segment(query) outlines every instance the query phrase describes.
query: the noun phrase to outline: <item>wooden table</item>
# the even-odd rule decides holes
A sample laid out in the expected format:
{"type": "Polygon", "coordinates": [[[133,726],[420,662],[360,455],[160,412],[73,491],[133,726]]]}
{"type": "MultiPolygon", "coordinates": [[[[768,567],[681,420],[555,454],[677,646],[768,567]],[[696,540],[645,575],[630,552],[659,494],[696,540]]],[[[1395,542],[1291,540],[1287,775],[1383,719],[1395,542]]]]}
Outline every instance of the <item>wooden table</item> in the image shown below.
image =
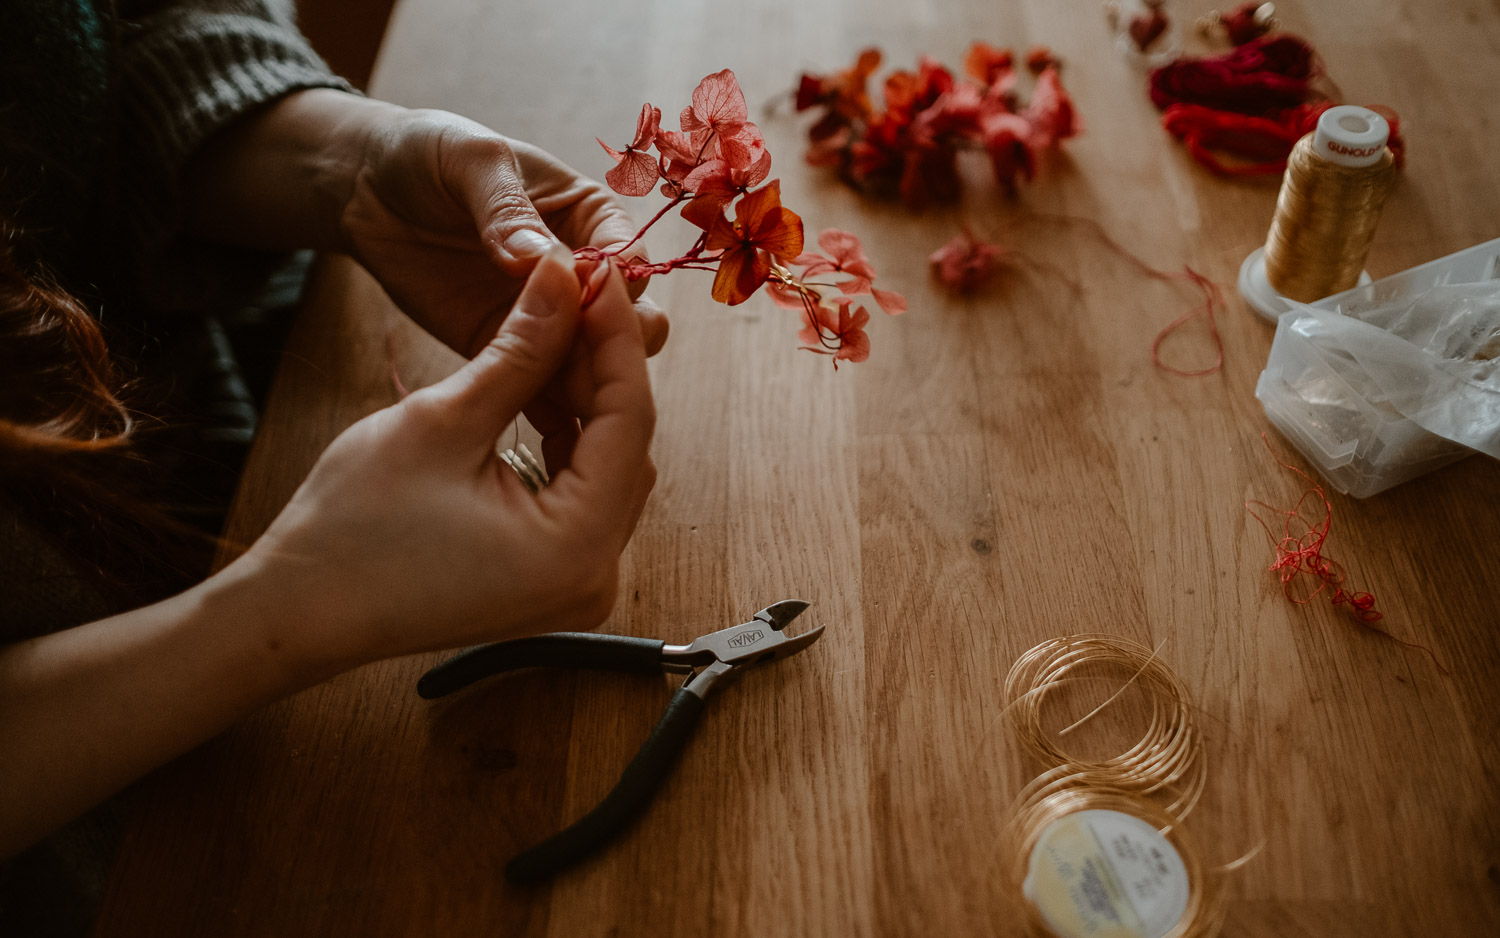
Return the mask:
{"type": "MultiPolygon", "coordinates": [[[[673,114],[702,75],[730,65],[755,104],[786,92],[801,69],[828,70],[875,43],[898,65],[927,52],[956,67],[971,39],[1056,49],[1087,128],[1014,202],[1003,198],[975,165],[963,207],[920,215],[863,199],[800,161],[804,125],[785,108],[760,120],[789,204],[815,229],[837,225],[860,233],[885,283],[910,297],[910,314],[873,323],[873,359],[835,373],[826,359],[795,351],[795,319],[762,297],[730,310],[708,302],[705,275],[677,274],[652,288],[673,315],[673,338],[655,362],[660,483],[624,563],[622,596],[606,630],[678,640],[740,620],[780,597],[803,597],[828,634],[806,654],[756,672],[716,696],[671,781],[642,823],[610,851],[545,888],[521,890],[502,881],[503,861],[593,805],[657,719],[676,679],[551,672],[518,673],[438,707],[415,698],[414,681],[437,655],[376,663],[267,709],[148,780],[100,922],[99,935],[1016,935],[1015,901],[1003,884],[1005,808],[1038,767],[1018,751],[1002,718],[1001,681],[1017,655],[1042,639],[1086,630],[1129,636],[1152,645],[1197,694],[1208,739],[1210,794],[1190,821],[1215,864],[1264,848],[1230,879],[1229,935],[1478,935],[1500,922],[1500,767],[1495,545],[1500,544],[1500,464],[1477,457],[1363,502],[1334,495],[1331,553],[1377,595],[1391,632],[1428,646],[1447,667],[1364,629],[1327,603],[1290,604],[1267,569],[1272,549],[1243,506],[1250,497],[1289,504],[1301,490],[1261,444],[1270,426],[1252,393],[1274,331],[1233,296],[1221,320],[1226,364],[1217,376],[1183,380],[1152,368],[1150,337],[1192,301],[1190,291],[1145,279],[1080,227],[1035,220],[1040,212],[1087,217],[1163,269],[1190,265],[1230,288],[1240,260],[1264,238],[1278,184],[1218,180],[1161,130],[1138,71],[1119,57],[1093,0],[917,4],[887,0],[498,4],[461,0],[410,0],[398,7],[373,80],[374,93],[404,104],[448,107],[535,142],[594,174],[609,168],[592,137],[623,140],[645,99],[673,114]],[[1024,268],[976,299],[954,298],[929,281],[925,258],[961,221],[1077,281],[1077,292],[1043,268],[1024,268]]],[[[1347,100],[1393,105],[1405,120],[1410,160],[1386,209],[1368,266],[1379,277],[1500,235],[1500,15],[1482,0],[1283,3],[1284,25],[1315,43],[1347,100]]],[[[388,337],[409,385],[437,380],[457,363],[401,317],[360,269],[331,257],[321,268],[290,346],[228,533],[248,542],[271,520],[326,443],[349,422],[396,399],[385,364],[388,337]]],[[[1124,704],[1100,716],[1097,745],[1120,741],[1134,717],[1124,704]]],[[[1204,332],[1189,329],[1167,353],[1188,364],[1211,356],[1204,332]]],[[[665,257],[684,231],[669,224],[652,233],[653,253],[665,257]]],[[[1173,3],[1185,23],[1211,5],[1173,3]]]]}

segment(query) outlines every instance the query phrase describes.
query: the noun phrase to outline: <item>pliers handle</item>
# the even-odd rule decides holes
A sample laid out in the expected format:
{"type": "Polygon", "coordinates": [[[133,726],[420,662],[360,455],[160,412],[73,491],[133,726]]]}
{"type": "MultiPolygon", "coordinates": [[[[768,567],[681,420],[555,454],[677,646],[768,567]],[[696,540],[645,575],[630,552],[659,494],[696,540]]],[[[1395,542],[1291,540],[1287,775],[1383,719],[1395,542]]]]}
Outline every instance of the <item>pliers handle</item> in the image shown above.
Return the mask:
{"type": "Polygon", "coordinates": [[[428,700],[452,693],[490,675],[529,667],[558,667],[638,673],[679,672],[694,675],[675,692],[659,721],[612,789],[597,806],[562,831],[515,856],[505,867],[506,878],[517,883],[541,882],[594,853],[619,835],[645,810],[675,764],[703,712],[705,697],[715,681],[739,668],[800,651],[819,637],[822,627],[795,638],[784,638],[780,629],[807,606],[799,601],[784,601],[761,611],[750,622],[703,636],[690,645],[679,646],[652,639],[592,633],[554,633],[476,647],[434,667],[418,681],[418,694],[428,700]]]}
{"type": "MultiPolygon", "coordinates": [[[[506,878],[519,884],[543,881],[604,847],[642,813],[670,772],[703,712],[704,700],[685,687],[677,689],[658,723],[612,789],[596,807],[563,830],[512,858],[505,868],[506,878]]],[[[663,641],[630,637],[587,633],[554,633],[474,648],[432,669],[419,680],[418,694],[429,699],[446,695],[489,675],[530,667],[562,667],[637,673],[661,673],[663,641]]]]}

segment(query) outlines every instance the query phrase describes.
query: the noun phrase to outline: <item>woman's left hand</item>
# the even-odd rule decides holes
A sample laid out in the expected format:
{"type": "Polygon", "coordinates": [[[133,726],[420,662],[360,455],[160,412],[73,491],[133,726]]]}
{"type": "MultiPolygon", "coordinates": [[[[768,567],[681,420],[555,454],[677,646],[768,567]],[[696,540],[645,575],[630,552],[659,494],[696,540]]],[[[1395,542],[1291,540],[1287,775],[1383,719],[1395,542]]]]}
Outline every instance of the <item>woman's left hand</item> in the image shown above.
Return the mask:
{"type": "MultiPolygon", "coordinates": [[[[445,111],[405,111],[372,133],[339,226],[351,253],[379,280],[398,305],[426,329],[465,357],[472,357],[495,335],[535,264],[557,238],[571,249],[589,245],[609,249],[631,242],[637,227],[602,184],[579,174],[540,148],[504,137],[476,123],[445,111]]],[[[630,285],[650,355],[666,341],[666,320],[654,303],[639,298],[646,282],[630,285]]],[[[637,242],[627,253],[643,257],[645,251],[637,242]]]]}
{"type": "MultiPolygon", "coordinates": [[[[505,137],[473,121],[444,111],[408,109],[327,88],[296,92],[224,129],[199,149],[184,174],[189,229],[204,237],[263,249],[313,247],[344,251],[362,262],[406,314],[460,354],[471,359],[496,334],[539,258],[558,240],[572,250],[589,245],[609,250],[631,242],[638,229],[604,185],[580,174],[540,148],[505,137]]],[[[628,284],[649,355],[659,350],[667,337],[667,319],[654,303],[641,298],[645,280],[628,284]]],[[[644,257],[644,248],[636,242],[627,254],[644,257]]]]}

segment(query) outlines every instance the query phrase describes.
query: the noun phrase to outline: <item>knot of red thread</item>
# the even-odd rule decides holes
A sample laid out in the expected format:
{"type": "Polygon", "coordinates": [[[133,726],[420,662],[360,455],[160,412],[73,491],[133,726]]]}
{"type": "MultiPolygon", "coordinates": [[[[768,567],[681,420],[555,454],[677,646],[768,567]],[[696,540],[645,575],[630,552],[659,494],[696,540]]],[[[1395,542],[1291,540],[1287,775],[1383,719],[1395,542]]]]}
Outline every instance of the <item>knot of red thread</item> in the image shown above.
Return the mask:
{"type": "Polygon", "coordinates": [[[1374,608],[1375,602],[1374,596],[1367,592],[1349,592],[1341,588],[1337,588],[1332,599],[1332,605],[1349,604],[1357,617],[1362,621],[1369,622],[1378,621],[1384,616],[1374,608]]]}

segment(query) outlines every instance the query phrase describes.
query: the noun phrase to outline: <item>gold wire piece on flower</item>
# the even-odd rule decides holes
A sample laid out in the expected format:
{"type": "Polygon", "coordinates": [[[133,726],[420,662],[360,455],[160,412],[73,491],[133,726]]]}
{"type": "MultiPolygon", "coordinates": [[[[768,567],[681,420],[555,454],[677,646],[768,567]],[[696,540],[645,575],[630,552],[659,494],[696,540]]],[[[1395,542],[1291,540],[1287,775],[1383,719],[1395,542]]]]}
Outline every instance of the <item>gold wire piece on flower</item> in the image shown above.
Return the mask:
{"type": "MultiPolygon", "coordinates": [[[[1130,791],[1098,785],[1093,776],[1072,771],[1074,767],[1065,765],[1044,774],[1025,788],[1012,806],[1003,841],[1014,849],[1007,859],[1007,880],[1017,897],[1026,895],[1026,882],[1031,870],[1033,851],[1055,823],[1079,812],[1095,810],[1118,812],[1144,822],[1157,830],[1179,855],[1187,883],[1187,903],[1178,921],[1165,934],[1165,938],[1208,938],[1220,931],[1225,915],[1223,877],[1228,871],[1207,869],[1180,816],[1130,791]]],[[[1030,896],[1022,904],[1029,934],[1045,936],[1057,935],[1030,896]]]]}
{"type": "Polygon", "coordinates": [[[1199,800],[1206,783],[1206,761],[1189,691],[1150,648],[1128,639],[1102,634],[1083,634],[1047,640],[1019,656],[1005,681],[1006,708],[1020,746],[1054,770],[1041,778],[1053,778],[1060,769],[1081,784],[1164,798],[1175,795],[1165,808],[1178,818],[1187,816],[1199,800]],[[1142,738],[1119,755],[1098,761],[1084,760],[1064,749],[1059,739],[1101,711],[1132,685],[1140,686],[1150,700],[1150,722],[1142,738]],[[1091,666],[1115,667],[1129,674],[1117,691],[1087,715],[1053,736],[1042,728],[1042,711],[1048,694],[1077,679],[1080,671],[1091,666]]]}
{"type": "Polygon", "coordinates": [[[506,449],[499,454],[501,459],[513,470],[527,488],[535,495],[549,480],[545,469],[525,444],[518,443],[515,449],[506,449]]]}

